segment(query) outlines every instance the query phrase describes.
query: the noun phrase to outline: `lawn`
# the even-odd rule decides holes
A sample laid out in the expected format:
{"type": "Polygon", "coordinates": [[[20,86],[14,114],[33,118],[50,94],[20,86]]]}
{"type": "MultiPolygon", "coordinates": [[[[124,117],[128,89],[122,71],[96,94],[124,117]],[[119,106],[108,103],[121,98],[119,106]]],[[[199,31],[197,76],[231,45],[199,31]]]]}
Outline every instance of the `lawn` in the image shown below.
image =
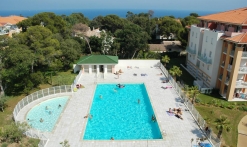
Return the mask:
{"type": "Polygon", "coordinates": [[[198,97],[202,103],[196,104],[195,106],[198,111],[201,115],[206,121],[209,125],[210,129],[211,127],[213,131],[216,135],[218,132],[218,130],[216,128],[215,121],[217,117],[218,119],[220,115],[224,115],[227,116],[227,117],[230,122],[230,127],[233,129],[229,132],[223,131],[223,143],[226,142],[224,143],[228,146],[237,146],[238,129],[238,125],[241,119],[246,115],[247,115],[247,112],[239,109],[239,107],[242,107],[247,105],[247,102],[228,102],[224,100],[220,99],[218,99],[209,95],[201,94],[198,97]],[[232,109],[226,108],[222,108],[221,104],[229,105],[233,105],[236,107],[232,109]],[[211,104],[211,102],[214,101],[220,105],[216,106],[214,105],[216,104],[211,104]]]}
{"type": "MultiPolygon", "coordinates": [[[[243,106],[244,108],[245,106],[247,111],[247,102],[229,102],[221,98],[221,96],[217,93],[210,95],[201,94],[197,97],[200,99],[200,103],[197,103],[195,106],[198,111],[201,115],[206,121],[212,129],[215,134],[219,133],[218,132],[216,128],[215,121],[217,117],[218,119],[220,115],[226,115],[230,122],[230,127],[233,129],[229,132],[223,131],[223,144],[234,147],[237,146],[238,128],[238,124],[242,118],[246,115],[247,115],[247,112],[242,110],[243,106]],[[231,109],[227,108],[228,105],[232,105],[233,109],[231,109]]],[[[186,58],[178,56],[174,53],[167,53],[167,54],[170,58],[170,62],[168,63],[166,67],[168,70],[174,66],[174,65],[179,67],[182,71],[183,75],[177,79],[180,81],[182,80],[186,85],[193,86],[193,82],[195,79],[179,64],[181,64],[185,65],[186,61],[186,58]]]]}
{"type": "MultiPolygon", "coordinates": [[[[0,110],[0,128],[3,128],[4,126],[9,124],[13,122],[13,119],[12,114],[15,107],[18,102],[26,96],[25,94],[21,94],[23,95],[15,96],[9,96],[6,102],[7,108],[4,109],[4,112],[1,112],[0,110]]],[[[71,71],[66,71],[68,72],[60,72],[53,76],[52,77],[52,85],[50,84],[42,84],[37,88],[36,88],[29,92],[32,93],[41,89],[43,89],[54,86],[66,84],[67,85],[71,85],[73,82],[77,74],[72,73],[71,71]]],[[[34,140],[28,140],[24,138],[24,141],[27,143],[33,143],[34,141],[34,144],[38,141],[34,140]]]]}

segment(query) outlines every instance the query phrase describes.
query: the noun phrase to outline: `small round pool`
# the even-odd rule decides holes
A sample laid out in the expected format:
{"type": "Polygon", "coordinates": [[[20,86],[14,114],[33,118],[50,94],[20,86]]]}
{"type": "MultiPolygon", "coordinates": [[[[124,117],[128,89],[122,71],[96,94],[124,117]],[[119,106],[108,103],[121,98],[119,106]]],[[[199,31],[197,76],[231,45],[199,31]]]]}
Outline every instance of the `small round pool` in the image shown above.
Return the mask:
{"type": "Polygon", "coordinates": [[[68,96],[64,97],[60,97],[47,100],[43,102],[42,102],[31,109],[28,113],[26,117],[26,120],[31,127],[41,131],[46,131],[51,132],[53,129],[57,121],[67,102],[69,98],[68,96]]]}

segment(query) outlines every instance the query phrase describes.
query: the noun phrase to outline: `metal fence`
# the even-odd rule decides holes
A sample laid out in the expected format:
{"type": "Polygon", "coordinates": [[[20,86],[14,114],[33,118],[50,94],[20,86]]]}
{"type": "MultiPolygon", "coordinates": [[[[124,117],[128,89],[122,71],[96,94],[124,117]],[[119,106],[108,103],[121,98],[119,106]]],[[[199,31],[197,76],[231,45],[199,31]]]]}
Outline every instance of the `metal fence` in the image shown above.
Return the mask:
{"type": "Polygon", "coordinates": [[[78,82],[82,74],[82,70],[81,69],[78,75],[77,75],[75,79],[73,84],[76,85],[74,84],[79,84],[76,82],[78,82]]]}
{"type": "Polygon", "coordinates": [[[193,105],[190,101],[189,99],[182,90],[183,88],[178,85],[181,85],[176,83],[176,82],[169,73],[163,65],[160,65],[160,68],[167,77],[168,77],[169,81],[173,86],[173,87],[178,94],[179,94],[182,99],[182,101],[188,109],[192,115],[192,116],[196,121],[198,125],[203,132],[207,137],[210,142],[216,147],[220,147],[221,143],[220,139],[210,130],[209,131],[204,129],[207,125],[206,122],[193,105]]]}
{"type": "MultiPolygon", "coordinates": [[[[38,91],[27,96],[17,103],[17,104],[14,109],[13,113],[13,117],[16,122],[17,120],[17,116],[21,109],[30,103],[36,100],[38,100],[50,95],[58,94],[63,93],[71,93],[72,91],[72,85],[61,85],[63,86],[58,86],[45,89],[38,91]]],[[[47,135],[48,137],[49,133],[50,132],[42,132],[38,130],[32,129],[30,129],[24,133],[25,135],[29,137],[34,138],[40,139],[39,147],[44,147],[48,141],[47,135]]]]}

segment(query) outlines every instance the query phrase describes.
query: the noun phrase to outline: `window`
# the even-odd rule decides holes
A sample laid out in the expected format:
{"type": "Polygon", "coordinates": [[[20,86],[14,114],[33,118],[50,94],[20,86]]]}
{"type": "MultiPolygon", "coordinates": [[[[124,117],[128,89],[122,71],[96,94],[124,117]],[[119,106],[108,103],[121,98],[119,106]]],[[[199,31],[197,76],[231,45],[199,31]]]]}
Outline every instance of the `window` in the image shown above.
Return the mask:
{"type": "Polygon", "coordinates": [[[192,32],[192,36],[194,36],[194,32],[192,32]]]}
{"type": "Polygon", "coordinates": [[[211,38],[211,44],[213,44],[213,38],[211,38]]]}
{"type": "Polygon", "coordinates": [[[190,56],[191,58],[191,55],[190,56]]]}
{"type": "Polygon", "coordinates": [[[210,50],[209,55],[210,59],[211,58],[212,52],[210,50]]]}
{"type": "MultiPolygon", "coordinates": [[[[203,68],[204,67],[204,63],[202,63],[203,68]]],[[[202,75],[203,77],[203,74],[202,75]]]]}
{"type": "Polygon", "coordinates": [[[193,42],[191,42],[191,48],[193,46],[193,42]]]}
{"type": "Polygon", "coordinates": [[[209,70],[209,65],[207,65],[207,70],[209,70]]]}
{"type": "Polygon", "coordinates": [[[206,41],[207,43],[208,36],[206,36],[206,41]]]}
{"type": "Polygon", "coordinates": [[[197,37],[197,32],[196,34],[196,39],[197,37]]]}

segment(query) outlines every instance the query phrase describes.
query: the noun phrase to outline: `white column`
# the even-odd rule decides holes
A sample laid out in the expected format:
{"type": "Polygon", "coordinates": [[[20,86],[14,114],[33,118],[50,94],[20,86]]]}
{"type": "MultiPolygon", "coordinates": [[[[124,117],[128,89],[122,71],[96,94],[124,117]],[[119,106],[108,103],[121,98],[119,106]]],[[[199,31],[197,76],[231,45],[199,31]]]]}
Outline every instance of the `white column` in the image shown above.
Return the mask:
{"type": "Polygon", "coordinates": [[[89,65],[89,72],[91,75],[92,71],[92,65],[89,65]]]}
{"type": "Polygon", "coordinates": [[[96,74],[98,75],[100,73],[99,66],[100,65],[96,65],[97,70],[96,68],[96,74]]]}
{"type": "Polygon", "coordinates": [[[104,73],[107,73],[107,65],[104,65],[104,73]]]}

